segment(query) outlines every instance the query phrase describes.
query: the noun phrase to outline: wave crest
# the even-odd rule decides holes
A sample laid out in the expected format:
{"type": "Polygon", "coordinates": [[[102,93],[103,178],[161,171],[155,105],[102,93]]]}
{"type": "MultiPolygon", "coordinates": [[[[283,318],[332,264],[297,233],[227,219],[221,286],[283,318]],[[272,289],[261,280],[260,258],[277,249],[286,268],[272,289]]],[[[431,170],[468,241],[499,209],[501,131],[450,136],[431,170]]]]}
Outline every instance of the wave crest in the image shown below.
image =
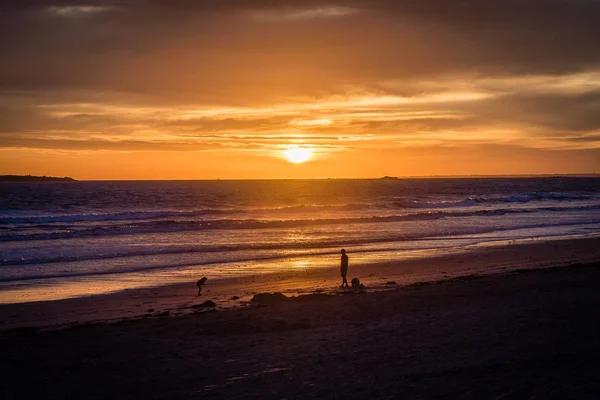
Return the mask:
{"type": "Polygon", "coordinates": [[[152,233],[161,233],[223,229],[254,229],[287,228],[310,226],[367,223],[380,223],[425,220],[435,220],[443,218],[451,218],[481,216],[497,216],[511,214],[532,213],[546,211],[556,212],[565,211],[580,211],[600,209],[600,205],[591,205],[578,207],[547,207],[531,209],[525,209],[503,208],[499,209],[442,211],[424,211],[398,215],[349,217],[345,218],[287,219],[276,220],[270,219],[235,219],[193,220],[175,220],[171,219],[130,222],[121,224],[74,228],[63,231],[36,233],[19,233],[0,234],[0,242],[30,240],[43,240],[86,237],[91,236],[118,235],[152,233]]]}

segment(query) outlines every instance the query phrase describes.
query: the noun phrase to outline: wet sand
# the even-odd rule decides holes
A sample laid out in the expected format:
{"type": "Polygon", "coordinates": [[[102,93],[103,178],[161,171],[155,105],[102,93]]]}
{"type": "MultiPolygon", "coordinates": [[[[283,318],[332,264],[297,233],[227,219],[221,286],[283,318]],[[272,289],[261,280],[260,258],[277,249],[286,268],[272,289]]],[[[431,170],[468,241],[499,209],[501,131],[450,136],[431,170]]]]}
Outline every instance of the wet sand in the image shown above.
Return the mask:
{"type": "Polygon", "coordinates": [[[349,275],[362,276],[369,289],[365,292],[339,292],[337,270],[299,272],[207,285],[203,297],[193,300],[196,288],[188,284],[53,302],[0,306],[0,344],[5,372],[0,394],[4,398],[316,398],[598,398],[600,394],[600,340],[596,337],[600,329],[600,240],[586,239],[483,248],[443,258],[356,267],[349,275]],[[269,306],[246,303],[255,293],[278,290],[294,298],[269,306]],[[416,271],[448,269],[447,280],[419,283],[416,271]],[[213,298],[217,307],[191,308],[213,298]],[[473,275],[484,264],[493,275],[473,275]],[[385,285],[393,279],[398,285],[385,285]],[[230,300],[236,292],[240,299],[230,300]]]}
{"type": "MultiPolygon", "coordinates": [[[[332,258],[330,268],[295,268],[277,273],[222,280],[209,279],[200,297],[196,296],[198,291],[193,281],[156,287],[127,290],[109,294],[61,300],[15,304],[0,304],[0,331],[21,327],[58,328],[75,324],[126,320],[161,316],[167,313],[172,316],[182,315],[198,311],[194,307],[208,300],[215,302],[218,310],[245,307],[255,294],[266,292],[281,292],[288,296],[316,293],[336,294],[340,291],[339,258],[332,258]]],[[[531,240],[507,243],[495,246],[488,245],[459,248],[454,254],[435,257],[409,259],[366,264],[358,264],[356,260],[360,256],[350,253],[350,268],[348,278],[357,277],[367,286],[369,292],[394,289],[417,283],[445,280],[472,275],[486,275],[504,273],[519,269],[542,268],[579,263],[587,263],[600,260],[600,236],[565,240],[543,241],[531,240]]]]}

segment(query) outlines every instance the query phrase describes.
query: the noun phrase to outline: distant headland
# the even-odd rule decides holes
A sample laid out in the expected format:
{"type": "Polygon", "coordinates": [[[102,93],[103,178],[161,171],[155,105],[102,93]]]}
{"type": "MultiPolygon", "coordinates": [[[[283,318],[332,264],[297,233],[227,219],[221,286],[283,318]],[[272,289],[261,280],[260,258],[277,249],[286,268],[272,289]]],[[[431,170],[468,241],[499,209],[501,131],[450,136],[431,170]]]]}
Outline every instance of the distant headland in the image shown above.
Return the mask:
{"type": "Polygon", "coordinates": [[[0,175],[0,182],[72,182],[77,181],[70,177],[58,177],[38,176],[34,176],[28,175],[24,176],[18,175],[0,175]]]}
{"type": "Polygon", "coordinates": [[[393,176],[384,176],[378,179],[382,180],[399,180],[400,178],[393,176]]]}

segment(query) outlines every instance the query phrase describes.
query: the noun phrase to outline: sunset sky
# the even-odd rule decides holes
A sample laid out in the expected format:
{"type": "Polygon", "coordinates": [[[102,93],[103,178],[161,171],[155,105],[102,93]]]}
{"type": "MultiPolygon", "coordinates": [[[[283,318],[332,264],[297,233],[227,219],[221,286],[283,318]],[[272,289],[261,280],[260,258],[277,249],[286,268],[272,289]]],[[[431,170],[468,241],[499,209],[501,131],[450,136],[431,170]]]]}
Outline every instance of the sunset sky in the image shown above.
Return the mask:
{"type": "Polygon", "coordinates": [[[82,179],[355,178],[383,176],[600,173],[600,0],[349,0],[130,0],[7,0],[0,7],[0,174],[60,175],[82,179]],[[313,150],[308,162],[292,163],[285,157],[290,148],[313,150]]]}

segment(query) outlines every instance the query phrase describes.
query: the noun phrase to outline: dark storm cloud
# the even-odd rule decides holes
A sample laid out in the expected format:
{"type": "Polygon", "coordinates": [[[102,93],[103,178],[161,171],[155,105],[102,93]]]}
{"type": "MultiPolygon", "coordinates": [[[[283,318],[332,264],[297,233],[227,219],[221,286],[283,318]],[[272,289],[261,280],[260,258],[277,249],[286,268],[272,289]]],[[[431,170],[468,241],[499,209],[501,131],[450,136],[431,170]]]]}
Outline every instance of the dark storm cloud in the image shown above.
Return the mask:
{"type": "Polygon", "coordinates": [[[598,13],[600,9],[600,2],[593,0],[465,0],[458,1],[434,0],[415,1],[411,0],[237,0],[86,0],[4,0],[0,6],[0,10],[18,12],[26,12],[38,10],[69,10],[98,8],[109,9],[122,17],[127,15],[132,19],[156,17],[163,18],[180,12],[180,17],[205,13],[219,13],[226,14],[259,11],[285,11],[293,10],[345,8],[369,12],[379,12],[388,16],[418,17],[423,21],[433,21],[456,25],[463,27],[494,28],[493,24],[500,23],[506,27],[513,26],[527,26],[531,28],[557,24],[561,27],[588,33],[597,32],[598,13]]]}
{"type": "MultiPolygon", "coordinates": [[[[38,51],[37,58],[69,57],[75,68],[88,70],[109,61],[120,63],[131,52],[146,52],[178,44],[173,42],[188,37],[187,48],[217,60],[203,59],[208,69],[232,60],[222,60],[223,49],[245,50],[251,72],[253,65],[269,62],[269,51],[309,51],[312,55],[296,54],[294,62],[304,65],[318,64],[327,69],[349,64],[358,67],[351,73],[343,73],[348,80],[355,76],[373,77],[484,68],[495,73],[514,71],[534,72],[542,71],[558,73],[577,70],[600,61],[600,2],[564,0],[473,0],[457,1],[437,0],[417,1],[411,0],[289,1],[171,1],[145,0],[129,1],[13,0],[2,4],[5,35],[1,43],[7,53],[22,56],[14,62],[34,61],[29,51],[38,51]],[[293,24],[259,23],[243,17],[253,12],[280,11],[336,8],[359,11],[345,18],[303,20],[293,24]],[[332,57],[331,50],[336,51],[336,57],[332,57]]],[[[32,73],[25,74],[16,85],[43,84],[44,79],[34,76],[35,68],[29,67],[32,73]]],[[[47,79],[59,85],[69,83],[50,71],[47,79]]],[[[192,57],[190,64],[201,68],[200,62],[192,57]]]]}

